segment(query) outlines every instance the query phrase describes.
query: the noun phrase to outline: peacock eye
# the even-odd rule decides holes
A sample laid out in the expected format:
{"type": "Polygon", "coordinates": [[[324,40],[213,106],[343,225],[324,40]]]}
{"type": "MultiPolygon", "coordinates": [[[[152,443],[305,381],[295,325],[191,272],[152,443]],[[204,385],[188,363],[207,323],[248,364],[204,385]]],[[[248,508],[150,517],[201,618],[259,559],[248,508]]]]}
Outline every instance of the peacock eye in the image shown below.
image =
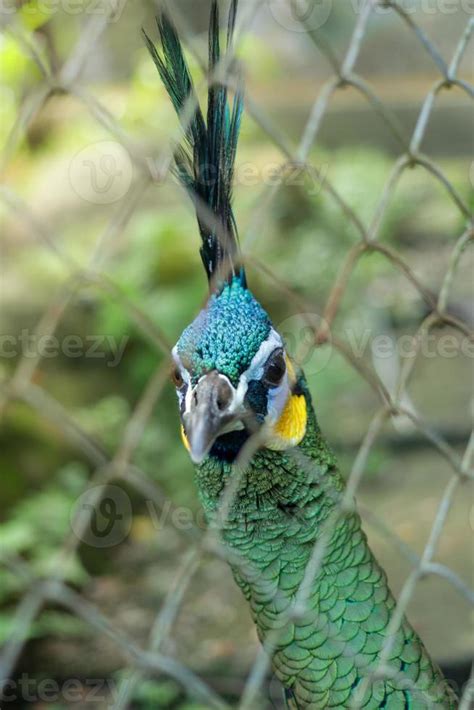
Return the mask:
{"type": "Polygon", "coordinates": [[[271,387],[274,387],[279,385],[286,371],[286,365],[283,351],[280,347],[272,353],[268,360],[265,368],[264,379],[265,384],[271,387]]]}
{"type": "Polygon", "coordinates": [[[171,375],[171,379],[176,388],[179,389],[183,386],[184,382],[184,380],[180,371],[179,367],[175,366],[172,371],[171,375]]]}

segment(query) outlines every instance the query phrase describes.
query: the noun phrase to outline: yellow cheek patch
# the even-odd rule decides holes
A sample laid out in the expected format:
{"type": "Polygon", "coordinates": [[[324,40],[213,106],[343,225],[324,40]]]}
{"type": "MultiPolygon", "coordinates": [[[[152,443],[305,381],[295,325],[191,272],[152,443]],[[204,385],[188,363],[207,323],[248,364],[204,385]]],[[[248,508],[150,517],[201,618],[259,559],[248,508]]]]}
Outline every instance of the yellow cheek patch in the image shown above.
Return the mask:
{"type": "Polygon", "coordinates": [[[189,443],[184,430],[184,428],[181,424],[181,438],[185,447],[189,453],[190,449],[189,443]]]}
{"type": "Polygon", "coordinates": [[[294,394],[289,397],[281,415],[271,431],[267,447],[273,450],[284,450],[298,445],[303,438],[306,431],[307,419],[307,412],[306,401],[304,395],[298,394],[294,394]]]}

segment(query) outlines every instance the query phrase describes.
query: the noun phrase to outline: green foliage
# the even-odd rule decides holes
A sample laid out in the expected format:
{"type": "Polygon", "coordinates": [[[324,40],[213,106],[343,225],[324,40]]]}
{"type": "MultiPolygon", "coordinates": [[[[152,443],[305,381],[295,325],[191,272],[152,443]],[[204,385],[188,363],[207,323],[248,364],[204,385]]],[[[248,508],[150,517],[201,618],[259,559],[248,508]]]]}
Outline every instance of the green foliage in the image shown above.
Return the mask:
{"type": "Polygon", "coordinates": [[[104,444],[106,449],[113,451],[117,446],[120,440],[121,433],[130,415],[130,407],[128,403],[124,398],[117,395],[112,395],[100,400],[92,406],[85,408],[81,408],[76,411],[76,419],[83,429],[96,439],[104,444]]]}
{"type": "MultiPolygon", "coordinates": [[[[10,512],[5,521],[0,524],[0,559],[12,559],[21,558],[27,560],[32,574],[38,578],[45,578],[56,572],[61,547],[70,532],[70,516],[76,498],[82,493],[87,482],[87,471],[82,464],[72,462],[59,471],[55,479],[41,491],[36,491],[20,501],[10,512]]],[[[30,636],[42,636],[53,632],[68,633],[76,633],[81,624],[65,613],[49,611],[43,614],[28,632],[30,636]]],[[[8,567],[0,566],[0,604],[10,604],[29,588],[30,581],[15,573],[8,567]]],[[[77,555],[68,556],[67,562],[62,563],[61,572],[66,581],[76,584],[82,584],[87,579],[87,575],[77,555]]],[[[11,629],[12,615],[10,611],[0,613],[0,644],[6,637],[11,629]]]]}
{"type": "MultiPolygon", "coordinates": [[[[137,685],[133,695],[133,707],[139,710],[207,710],[207,706],[200,703],[187,700],[183,695],[183,690],[175,681],[168,679],[161,679],[143,678],[137,685]]],[[[122,674],[116,678],[120,682],[125,676],[122,674]]]]}
{"type": "MultiPolygon", "coordinates": [[[[39,79],[39,70],[29,54],[27,48],[13,36],[3,33],[0,39],[0,75],[2,79],[0,87],[0,148],[9,134],[13,130],[21,103],[22,94],[25,84],[30,84],[39,79]]],[[[27,14],[28,3],[21,8],[21,17],[26,28],[30,28],[28,22],[45,22],[44,15],[32,14],[27,14]]]]}
{"type": "MultiPolygon", "coordinates": [[[[51,559],[53,552],[57,552],[59,546],[64,540],[70,529],[69,524],[71,507],[76,497],[82,492],[87,481],[86,469],[82,464],[70,463],[58,472],[57,477],[47,487],[20,501],[13,509],[6,520],[1,526],[2,554],[10,556],[17,555],[27,556],[35,572],[40,576],[51,571],[51,559]],[[37,544],[41,539],[41,545],[37,544]]],[[[67,572],[66,577],[78,581],[84,578],[82,571],[76,560],[67,572]]]]}
{"type": "Polygon", "coordinates": [[[158,710],[165,710],[165,708],[182,708],[177,703],[181,695],[181,690],[177,684],[169,680],[158,681],[145,679],[141,681],[134,695],[134,704],[141,710],[150,710],[155,707],[158,710]]]}

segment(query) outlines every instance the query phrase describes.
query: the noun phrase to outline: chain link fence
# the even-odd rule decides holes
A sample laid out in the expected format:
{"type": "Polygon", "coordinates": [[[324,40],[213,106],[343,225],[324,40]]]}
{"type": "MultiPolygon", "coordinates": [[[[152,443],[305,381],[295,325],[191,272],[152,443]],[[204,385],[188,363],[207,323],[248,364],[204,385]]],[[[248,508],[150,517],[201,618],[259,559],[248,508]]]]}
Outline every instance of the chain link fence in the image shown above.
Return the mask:
{"type": "MultiPolygon", "coordinates": [[[[412,569],[401,590],[391,628],[396,629],[421,578],[438,574],[472,605],[474,594],[451,568],[436,561],[437,550],[455,492],[473,476],[474,434],[466,444],[463,456],[404,402],[425,341],[433,329],[448,327],[471,339],[469,324],[450,309],[450,296],[464,252],[473,239],[474,231],[469,207],[437,163],[421,149],[440,95],[455,91],[474,97],[474,90],[457,72],[471,41],[474,23],[470,18],[450,58],[446,60],[403,3],[371,0],[360,3],[345,55],[339,59],[325,35],[323,3],[310,4],[300,17],[286,13],[282,17],[298,22],[332,67],[333,74],[323,85],[312,106],[297,148],[293,148],[262,106],[247,95],[246,110],[281,154],[281,164],[276,181],[264,187],[246,233],[242,235],[245,261],[284,294],[299,313],[313,313],[314,306],[292,290],[253,253],[254,238],[289,170],[307,172],[321,183],[321,199],[329,201],[357,231],[360,239],[348,250],[327,297],[322,317],[316,324],[308,318],[315,346],[322,349],[330,342],[376,395],[380,404],[354,458],[343,503],[349,510],[365,470],[368,458],[387,422],[398,416],[406,417],[453,472],[440,499],[423,554],[416,554],[379,520],[379,530],[408,560],[412,569]],[[366,255],[375,253],[387,260],[418,293],[428,313],[411,337],[416,356],[403,361],[395,386],[388,388],[374,369],[354,356],[347,342],[331,333],[355,269],[366,255]],[[332,98],[348,87],[361,94],[399,145],[399,154],[380,193],[371,220],[363,221],[333,184],[309,159],[332,98]],[[459,214],[464,230],[455,235],[439,293],[435,297],[400,252],[380,240],[380,226],[403,174],[415,166],[423,170],[445,190],[459,214]],[[380,10],[395,14],[431,59],[440,76],[423,98],[413,134],[407,135],[394,114],[355,68],[374,13],[380,10]]],[[[80,262],[55,239],[6,180],[1,188],[0,197],[7,209],[46,250],[53,250],[70,274],[36,326],[35,337],[54,335],[70,303],[86,289],[96,289],[102,299],[117,300],[159,354],[164,353],[125,426],[119,447],[111,457],[105,445],[90,436],[59,401],[35,379],[43,356],[21,358],[12,376],[2,383],[0,397],[1,414],[12,401],[21,401],[63,433],[64,437],[88,459],[94,471],[68,536],[54,561],[55,573],[38,579],[26,559],[0,551],[0,564],[24,582],[27,591],[18,603],[9,635],[0,653],[0,681],[7,689],[33,626],[48,604],[56,604],[77,616],[99,635],[108,636],[123,654],[125,672],[112,707],[131,708],[136,690],[144,677],[165,676],[173,678],[189,696],[210,708],[228,708],[228,702],[185,665],[162,651],[171,634],[186,592],[198,568],[209,555],[226,556],[217,530],[204,531],[196,526],[186,531],[188,551],[176,565],[176,577],[152,626],[147,647],[141,647],[88,598],[66,581],[67,562],[87,537],[105,495],[110,505],[110,484],[115,486],[120,497],[120,482],[134,488],[137,494],[163,508],[164,492],[134,460],[137,446],[168,381],[170,345],[156,323],[142,311],[107,273],[109,247],[119,238],[150,185],[166,181],[171,162],[174,139],[151,161],[137,136],[127,135],[105,105],[101,104],[80,78],[90,50],[101,41],[110,21],[120,21],[120,6],[89,18],[65,60],[56,64],[48,59],[33,32],[27,33],[17,17],[21,7],[9,7],[2,13],[3,36],[12,36],[35,63],[42,78],[26,91],[15,123],[0,158],[5,175],[23,137],[52,95],[67,93],[74,97],[109,135],[116,151],[122,147],[135,169],[136,179],[125,187],[116,212],[103,233],[99,235],[87,265],[80,262]]],[[[240,710],[261,707],[261,693],[270,666],[265,649],[256,658],[238,703],[240,710]]],[[[174,6],[170,12],[192,55],[202,66],[204,51],[188,30],[186,18],[174,6]]],[[[237,36],[244,37],[262,3],[257,0],[242,5],[237,36]]],[[[461,709],[468,710],[474,699],[474,678],[462,690],[461,709]]],[[[222,525],[237,484],[234,479],[223,497],[222,525]]],[[[313,580],[317,573],[318,543],[306,574],[313,580]]],[[[381,656],[379,673],[389,673],[386,663],[387,654],[381,656]]],[[[305,589],[298,600],[305,605],[305,589]]]]}

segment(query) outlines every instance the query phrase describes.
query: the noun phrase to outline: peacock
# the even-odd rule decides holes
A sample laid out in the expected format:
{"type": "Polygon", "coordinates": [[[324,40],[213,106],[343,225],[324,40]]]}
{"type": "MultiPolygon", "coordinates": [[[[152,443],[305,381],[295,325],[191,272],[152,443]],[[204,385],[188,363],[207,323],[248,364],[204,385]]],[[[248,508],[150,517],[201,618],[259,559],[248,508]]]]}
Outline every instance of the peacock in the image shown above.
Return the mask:
{"type": "Polygon", "coordinates": [[[176,29],[166,12],[157,17],[161,51],[144,32],[144,40],[181,122],[183,138],[174,153],[173,172],[194,202],[201,241],[200,253],[209,283],[210,295],[204,308],[184,331],[173,350],[173,379],[178,399],[182,439],[195,465],[198,492],[210,526],[217,525],[236,581],[248,601],[259,637],[271,659],[272,670],[283,686],[287,705],[291,710],[330,708],[384,708],[388,710],[456,707],[455,695],[406,618],[391,625],[395,604],[385,574],[373,556],[355,509],[341,506],[345,486],[334,457],[319,428],[304,374],[288,355],[283,339],[248,287],[232,205],[232,187],[236,152],[244,98],[232,48],[238,0],[230,1],[225,50],[221,50],[218,1],[212,1],[209,34],[208,94],[206,111],[202,110],[176,29]],[[233,97],[223,76],[234,76],[233,97]],[[375,672],[382,660],[384,672],[375,672]],[[233,481],[232,495],[226,495],[233,481]]]}

